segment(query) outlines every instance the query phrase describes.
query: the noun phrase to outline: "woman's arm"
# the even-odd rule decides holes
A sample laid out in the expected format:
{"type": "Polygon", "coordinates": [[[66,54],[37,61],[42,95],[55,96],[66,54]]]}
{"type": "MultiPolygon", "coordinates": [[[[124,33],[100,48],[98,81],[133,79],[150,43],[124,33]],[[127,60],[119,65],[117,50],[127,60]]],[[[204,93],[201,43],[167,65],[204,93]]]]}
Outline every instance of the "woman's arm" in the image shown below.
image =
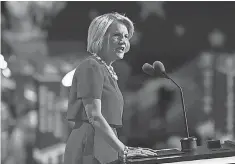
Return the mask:
{"type": "Polygon", "coordinates": [[[90,123],[92,124],[96,131],[97,132],[106,140],[109,145],[113,148],[121,155],[125,154],[124,153],[125,145],[119,140],[106,120],[103,116],[101,112],[101,101],[100,99],[86,98],[88,99],[83,99],[83,105],[84,103],[86,113],[90,123]]]}

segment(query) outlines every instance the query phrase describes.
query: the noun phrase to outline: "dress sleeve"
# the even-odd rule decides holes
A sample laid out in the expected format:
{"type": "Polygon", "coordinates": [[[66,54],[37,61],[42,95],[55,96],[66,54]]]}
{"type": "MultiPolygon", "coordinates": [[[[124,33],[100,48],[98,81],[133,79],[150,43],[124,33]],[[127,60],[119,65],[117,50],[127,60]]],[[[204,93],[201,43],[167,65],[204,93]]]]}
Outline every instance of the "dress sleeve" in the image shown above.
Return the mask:
{"type": "Polygon", "coordinates": [[[103,88],[104,76],[102,69],[99,64],[95,61],[88,61],[85,63],[81,64],[81,65],[79,69],[75,75],[77,79],[77,97],[80,98],[94,98],[101,99],[102,93],[103,88]]]}

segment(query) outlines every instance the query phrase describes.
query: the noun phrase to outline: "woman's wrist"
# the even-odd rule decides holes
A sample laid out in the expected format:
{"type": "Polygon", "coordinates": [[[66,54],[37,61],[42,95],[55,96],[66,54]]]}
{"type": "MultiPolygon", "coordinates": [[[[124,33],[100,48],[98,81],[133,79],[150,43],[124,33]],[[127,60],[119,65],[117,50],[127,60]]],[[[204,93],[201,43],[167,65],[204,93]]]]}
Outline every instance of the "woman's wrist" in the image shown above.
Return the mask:
{"type": "Polygon", "coordinates": [[[121,162],[126,163],[127,159],[127,155],[129,150],[128,146],[124,146],[124,148],[121,152],[120,154],[119,152],[119,158],[123,161],[121,162]]]}

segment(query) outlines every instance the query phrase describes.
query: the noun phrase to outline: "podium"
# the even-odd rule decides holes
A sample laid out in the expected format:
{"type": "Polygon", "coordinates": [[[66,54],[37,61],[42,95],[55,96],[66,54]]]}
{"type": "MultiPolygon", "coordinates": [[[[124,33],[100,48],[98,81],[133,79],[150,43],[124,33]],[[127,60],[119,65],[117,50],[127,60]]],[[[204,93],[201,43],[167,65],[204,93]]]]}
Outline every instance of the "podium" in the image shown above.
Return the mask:
{"type": "Polygon", "coordinates": [[[211,149],[207,148],[207,145],[198,146],[196,150],[192,152],[184,152],[180,154],[152,157],[148,157],[132,159],[128,159],[128,160],[127,164],[166,164],[170,163],[179,164],[223,164],[234,163],[235,161],[235,142],[227,141],[225,141],[222,145],[221,143],[221,148],[211,149]]]}

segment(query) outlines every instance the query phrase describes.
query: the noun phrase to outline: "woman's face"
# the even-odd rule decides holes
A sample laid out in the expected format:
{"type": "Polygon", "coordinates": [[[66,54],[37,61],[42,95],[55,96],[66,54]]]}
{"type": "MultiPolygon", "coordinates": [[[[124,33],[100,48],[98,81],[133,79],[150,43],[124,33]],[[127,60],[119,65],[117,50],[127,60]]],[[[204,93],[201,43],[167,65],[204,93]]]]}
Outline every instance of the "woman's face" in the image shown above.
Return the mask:
{"type": "Polygon", "coordinates": [[[126,26],[123,23],[115,21],[109,26],[108,30],[107,30],[103,40],[102,51],[111,57],[111,56],[116,59],[121,59],[124,57],[124,53],[128,51],[125,51],[130,48],[130,46],[128,34],[128,30],[126,26]]]}

